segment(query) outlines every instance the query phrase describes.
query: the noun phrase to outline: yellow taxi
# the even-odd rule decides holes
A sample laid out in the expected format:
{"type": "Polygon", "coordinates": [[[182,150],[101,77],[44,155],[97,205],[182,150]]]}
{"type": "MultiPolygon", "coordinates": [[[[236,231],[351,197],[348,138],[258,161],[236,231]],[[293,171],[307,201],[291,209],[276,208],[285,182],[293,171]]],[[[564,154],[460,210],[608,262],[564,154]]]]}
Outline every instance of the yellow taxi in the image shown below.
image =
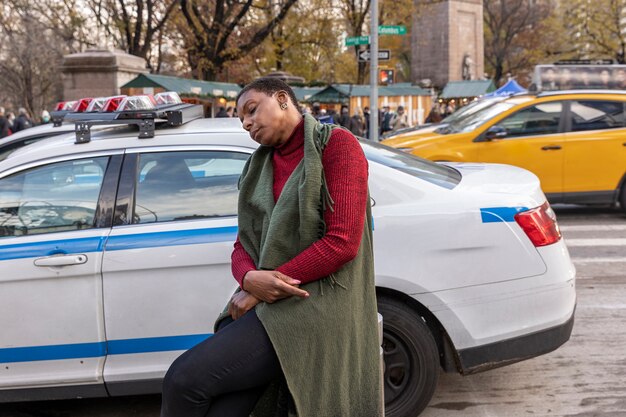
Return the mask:
{"type": "Polygon", "coordinates": [[[510,164],[530,170],[538,176],[549,200],[554,203],[601,204],[620,202],[622,209],[626,211],[626,91],[594,90],[570,90],[527,95],[514,96],[487,107],[467,117],[452,123],[427,135],[412,136],[408,134],[381,142],[382,143],[434,161],[472,162],[486,162],[510,164]]]}

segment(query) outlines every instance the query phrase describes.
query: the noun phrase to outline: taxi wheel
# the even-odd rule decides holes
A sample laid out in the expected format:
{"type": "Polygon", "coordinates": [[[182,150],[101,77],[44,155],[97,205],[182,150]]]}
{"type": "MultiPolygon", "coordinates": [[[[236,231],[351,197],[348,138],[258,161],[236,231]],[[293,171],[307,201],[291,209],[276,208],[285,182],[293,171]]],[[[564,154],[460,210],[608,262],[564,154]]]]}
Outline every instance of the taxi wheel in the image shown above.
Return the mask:
{"type": "Polygon", "coordinates": [[[621,211],[624,213],[626,213],[626,181],[625,181],[621,188],[620,193],[619,202],[621,211]]]}
{"type": "Polygon", "coordinates": [[[436,387],[439,375],[439,355],[436,343],[431,332],[421,316],[409,306],[401,301],[388,297],[378,295],[378,311],[383,317],[383,353],[385,365],[384,380],[385,417],[415,417],[427,406],[433,395],[436,387]]]}

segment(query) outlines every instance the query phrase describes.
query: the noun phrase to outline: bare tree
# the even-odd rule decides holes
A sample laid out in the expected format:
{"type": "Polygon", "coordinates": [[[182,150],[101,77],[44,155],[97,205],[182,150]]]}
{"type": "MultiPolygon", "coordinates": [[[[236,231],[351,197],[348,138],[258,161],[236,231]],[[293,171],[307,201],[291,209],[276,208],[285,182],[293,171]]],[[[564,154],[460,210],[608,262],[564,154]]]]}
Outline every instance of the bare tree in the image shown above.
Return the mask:
{"type": "Polygon", "coordinates": [[[59,66],[63,53],[63,40],[43,23],[44,19],[34,11],[31,4],[25,0],[12,0],[1,5],[0,10],[0,35],[3,40],[0,44],[0,98],[13,103],[16,107],[23,106],[33,115],[38,114],[42,109],[47,108],[58,98],[62,87],[59,66]]]}
{"type": "MultiPolygon", "coordinates": [[[[165,1],[153,0],[89,0],[88,5],[98,24],[117,47],[131,54],[147,59],[153,47],[153,41],[163,42],[163,34],[160,33],[179,3],[179,0],[169,0],[165,1]]],[[[152,67],[151,61],[147,64],[152,67]]]]}
{"type": "Polygon", "coordinates": [[[494,71],[493,79],[497,85],[505,73],[527,68],[535,58],[533,54],[541,44],[541,39],[536,37],[540,34],[540,26],[543,19],[550,14],[551,9],[548,1],[516,0],[484,0],[485,41],[485,58],[494,71]]]}
{"type": "Polygon", "coordinates": [[[87,47],[92,47],[96,45],[98,40],[89,29],[88,21],[90,17],[85,13],[84,2],[81,0],[32,0],[29,2],[32,13],[37,16],[42,26],[52,33],[63,42],[66,52],[71,53],[79,52],[83,50],[87,47]]]}
{"type": "Polygon", "coordinates": [[[279,0],[258,5],[252,0],[181,0],[181,9],[184,19],[180,28],[185,33],[185,47],[189,64],[195,76],[205,80],[214,80],[224,67],[226,63],[240,59],[262,43],[270,34],[277,24],[283,20],[292,6],[298,0],[279,0]],[[256,7],[270,8],[269,14],[273,17],[267,21],[260,21],[259,17],[264,13],[254,13],[256,7]]]}
{"type": "MultiPolygon", "coordinates": [[[[365,29],[365,20],[370,8],[370,0],[341,0],[342,8],[345,19],[348,32],[351,36],[363,36],[365,29]]],[[[366,70],[366,62],[361,62],[357,61],[358,68],[357,73],[357,84],[363,84],[365,80],[366,70]]],[[[354,48],[355,58],[357,58],[361,50],[359,45],[355,45],[354,48]]]]}

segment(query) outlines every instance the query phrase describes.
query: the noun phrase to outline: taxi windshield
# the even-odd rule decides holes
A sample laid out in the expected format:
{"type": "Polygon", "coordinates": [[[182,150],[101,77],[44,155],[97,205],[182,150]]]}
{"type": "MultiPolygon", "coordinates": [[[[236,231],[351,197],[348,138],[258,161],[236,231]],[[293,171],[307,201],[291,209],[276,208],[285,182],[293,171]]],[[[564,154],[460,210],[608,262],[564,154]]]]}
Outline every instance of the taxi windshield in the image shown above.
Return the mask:
{"type": "Polygon", "coordinates": [[[504,102],[499,102],[491,106],[485,108],[469,116],[456,121],[450,124],[444,133],[444,134],[457,133],[463,133],[472,131],[494,117],[512,108],[516,103],[504,102]]]}

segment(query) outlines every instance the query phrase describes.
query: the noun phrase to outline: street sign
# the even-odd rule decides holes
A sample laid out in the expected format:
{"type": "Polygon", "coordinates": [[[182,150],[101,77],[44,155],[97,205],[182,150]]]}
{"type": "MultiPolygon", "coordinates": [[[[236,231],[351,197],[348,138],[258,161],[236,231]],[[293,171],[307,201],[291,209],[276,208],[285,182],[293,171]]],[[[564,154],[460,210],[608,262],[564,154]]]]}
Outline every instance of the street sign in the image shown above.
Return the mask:
{"type": "Polygon", "coordinates": [[[379,26],[379,35],[405,35],[407,31],[405,26],[381,26],[383,25],[379,26]]]}
{"type": "Polygon", "coordinates": [[[370,37],[368,36],[360,36],[356,37],[347,37],[345,41],[345,45],[347,46],[362,45],[366,45],[370,44],[370,37]]]}
{"type": "MultiPolygon", "coordinates": [[[[370,50],[364,50],[360,52],[359,51],[358,58],[359,62],[365,62],[369,61],[371,57],[371,53],[370,50]]],[[[379,50],[378,53],[378,60],[382,60],[385,61],[390,59],[390,50],[379,50]]]]}

